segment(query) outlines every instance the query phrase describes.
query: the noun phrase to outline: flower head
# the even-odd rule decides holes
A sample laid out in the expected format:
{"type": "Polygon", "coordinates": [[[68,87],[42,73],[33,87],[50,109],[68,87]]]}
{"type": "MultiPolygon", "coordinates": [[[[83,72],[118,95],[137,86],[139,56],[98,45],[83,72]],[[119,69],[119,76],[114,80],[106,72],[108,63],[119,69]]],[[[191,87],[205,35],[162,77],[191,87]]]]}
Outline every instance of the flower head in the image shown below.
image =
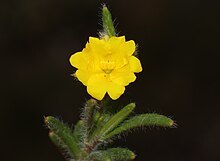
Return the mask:
{"type": "Polygon", "coordinates": [[[99,100],[102,100],[106,93],[114,100],[118,99],[125,91],[125,87],[130,83],[135,81],[136,77],[134,73],[142,72],[142,67],[139,59],[132,55],[135,51],[135,45],[134,40],[126,41],[124,36],[118,37],[113,36],[109,38],[105,37],[101,39],[93,37],[89,37],[89,41],[84,49],[80,52],[73,54],[70,58],[70,62],[73,67],[77,68],[75,75],[78,79],[80,81],[87,87],[87,92],[93,97],[99,100]]]}

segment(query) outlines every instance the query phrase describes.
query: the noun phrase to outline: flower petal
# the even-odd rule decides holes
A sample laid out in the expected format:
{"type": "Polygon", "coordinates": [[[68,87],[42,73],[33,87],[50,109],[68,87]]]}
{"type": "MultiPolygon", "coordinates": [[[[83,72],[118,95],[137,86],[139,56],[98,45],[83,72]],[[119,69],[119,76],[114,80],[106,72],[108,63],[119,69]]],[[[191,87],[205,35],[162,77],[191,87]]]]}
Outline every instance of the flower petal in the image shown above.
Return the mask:
{"type": "Polygon", "coordinates": [[[108,42],[111,46],[111,49],[116,49],[117,48],[124,43],[125,43],[125,36],[116,37],[114,36],[112,37],[108,40],[108,42]]]}
{"type": "Polygon", "coordinates": [[[105,77],[105,74],[94,74],[96,75],[92,75],[89,79],[87,85],[87,92],[93,97],[99,100],[102,100],[105,95],[107,91],[107,87],[108,83],[105,77]]]}
{"type": "Polygon", "coordinates": [[[125,91],[125,87],[112,82],[111,81],[108,85],[108,91],[107,92],[112,99],[115,100],[119,98],[124,92],[125,91]]]}
{"type": "Polygon", "coordinates": [[[81,70],[77,70],[75,74],[78,80],[82,82],[86,87],[88,82],[88,81],[91,75],[92,74],[88,71],[81,70]]]}
{"type": "Polygon", "coordinates": [[[81,66],[85,63],[82,62],[83,53],[82,52],[78,52],[74,54],[70,57],[70,59],[69,60],[72,66],[76,68],[78,68],[83,67],[81,66]]]}
{"type": "Polygon", "coordinates": [[[119,69],[123,67],[128,64],[128,58],[126,57],[120,57],[118,56],[114,58],[115,64],[115,69],[119,69]]]}
{"type": "Polygon", "coordinates": [[[106,46],[108,45],[106,41],[102,39],[101,40],[97,38],[93,37],[89,37],[89,44],[91,51],[93,55],[98,57],[103,56],[105,56],[107,53],[107,48],[106,46]]]}
{"type": "Polygon", "coordinates": [[[142,71],[142,67],[139,59],[134,56],[132,56],[129,58],[130,70],[136,73],[138,73],[142,71]]]}
{"type": "Polygon", "coordinates": [[[132,40],[128,41],[124,42],[126,43],[122,43],[124,44],[120,46],[120,51],[118,52],[122,54],[120,55],[130,56],[134,53],[136,48],[135,44],[136,43],[132,40]]]}
{"type": "Polygon", "coordinates": [[[126,72],[121,72],[113,71],[110,75],[110,77],[111,81],[117,84],[124,86],[126,86],[130,83],[135,81],[136,79],[136,77],[133,72],[130,71],[126,72]]]}

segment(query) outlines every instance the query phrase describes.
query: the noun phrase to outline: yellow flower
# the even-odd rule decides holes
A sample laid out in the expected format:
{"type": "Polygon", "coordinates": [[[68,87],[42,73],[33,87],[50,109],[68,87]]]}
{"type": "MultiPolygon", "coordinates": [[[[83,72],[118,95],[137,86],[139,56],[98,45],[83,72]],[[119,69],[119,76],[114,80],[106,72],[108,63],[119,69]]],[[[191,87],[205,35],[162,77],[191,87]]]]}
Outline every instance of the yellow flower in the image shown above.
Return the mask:
{"type": "Polygon", "coordinates": [[[89,37],[89,41],[86,45],[82,52],[78,52],[74,54],[70,57],[70,62],[72,66],[78,69],[75,74],[79,81],[81,81],[87,88],[87,92],[93,97],[99,100],[102,100],[106,93],[114,100],[118,99],[125,91],[125,87],[130,83],[135,81],[136,77],[134,74],[142,71],[142,67],[139,59],[132,55],[135,51],[135,45],[134,40],[126,41],[124,36],[118,37],[107,37],[100,39],[93,37],[89,37]]]}

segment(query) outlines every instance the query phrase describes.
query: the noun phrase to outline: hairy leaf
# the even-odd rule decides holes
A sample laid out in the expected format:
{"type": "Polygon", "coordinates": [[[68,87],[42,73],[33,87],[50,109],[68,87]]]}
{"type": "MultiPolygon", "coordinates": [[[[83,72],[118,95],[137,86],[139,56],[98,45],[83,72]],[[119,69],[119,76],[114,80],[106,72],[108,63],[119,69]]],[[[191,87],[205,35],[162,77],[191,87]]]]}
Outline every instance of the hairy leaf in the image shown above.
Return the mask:
{"type": "MultiPolygon", "coordinates": [[[[67,149],[75,159],[79,158],[80,154],[80,149],[77,143],[77,139],[76,138],[73,134],[71,129],[63,123],[57,119],[51,116],[49,116],[45,118],[45,123],[52,132],[62,140],[63,144],[65,144],[64,148],[65,147],[69,148],[67,149]]],[[[55,137],[54,139],[56,139],[55,137]]]]}
{"type": "Polygon", "coordinates": [[[104,4],[102,11],[102,19],[104,32],[110,37],[112,36],[116,36],[115,29],[113,23],[111,14],[106,6],[104,4]]]}
{"type": "Polygon", "coordinates": [[[71,153],[71,151],[61,139],[53,132],[49,132],[49,137],[50,139],[56,146],[61,152],[65,158],[69,160],[70,158],[74,158],[73,157],[71,153]]]}
{"type": "Polygon", "coordinates": [[[108,122],[102,127],[97,135],[102,139],[107,133],[111,131],[116,127],[133,111],[135,107],[135,103],[130,103],[110,118],[108,122]]]}
{"type": "Polygon", "coordinates": [[[171,119],[165,116],[157,114],[139,114],[141,115],[137,115],[129,119],[123,123],[121,124],[116,128],[105,136],[104,137],[103,139],[105,140],[110,138],[125,131],[135,128],[145,126],[155,126],[166,127],[170,127],[174,125],[174,121],[171,119]]]}
{"type": "Polygon", "coordinates": [[[133,160],[135,158],[135,154],[131,151],[125,148],[109,148],[111,149],[96,151],[94,152],[89,155],[86,160],[89,161],[93,160],[104,161],[126,161],[133,160]]]}

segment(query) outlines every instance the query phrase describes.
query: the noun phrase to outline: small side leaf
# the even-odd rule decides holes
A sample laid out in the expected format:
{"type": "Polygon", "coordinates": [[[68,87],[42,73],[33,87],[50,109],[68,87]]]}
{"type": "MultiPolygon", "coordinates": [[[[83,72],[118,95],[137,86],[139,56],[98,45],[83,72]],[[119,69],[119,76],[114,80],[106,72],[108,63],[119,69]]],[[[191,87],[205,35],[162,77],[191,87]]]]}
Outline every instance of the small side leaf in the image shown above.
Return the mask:
{"type": "Polygon", "coordinates": [[[102,139],[105,135],[111,131],[116,127],[125,119],[126,119],[129,114],[133,111],[135,107],[135,103],[130,103],[110,118],[108,122],[102,127],[97,135],[102,139]]]}
{"type": "Polygon", "coordinates": [[[111,115],[108,113],[104,113],[103,114],[102,113],[96,121],[95,123],[94,121],[94,126],[91,131],[90,134],[91,134],[88,139],[88,143],[92,144],[98,142],[96,141],[100,142],[99,137],[100,139],[99,134],[99,132],[102,127],[108,122],[112,115],[111,115]]]}
{"type": "Polygon", "coordinates": [[[100,151],[96,151],[90,154],[87,159],[88,161],[92,160],[105,161],[129,161],[134,159],[135,158],[135,154],[131,151],[125,148],[112,148],[105,150],[101,151],[100,149],[100,151]]]}
{"type": "Polygon", "coordinates": [[[96,124],[98,130],[99,129],[102,127],[103,127],[103,125],[107,123],[111,117],[112,115],[108,113],[103,113],[98,120],[96,124]]]}
{"type": "Polygon", "coordinates": [[[112,131],[106,135],[103,139],[104,140],[108,139],[116,135],[128,130],[139,127],[146,126],[153,126],[168,127],[172,127],[174,125],[174,121],[171,119],[165,116],[157,114],[141,114],[136,116],[135,116],[129,119],[120,125],[112,131]]]}
{"type": "MultiPolygon", "coordinates": [[[[80,155],[80,149],[77,143],[77,140],[73,134],[71,129],[63,123],[57,119],[51,116],[49,116],[45,118],[45,123],[52,132],[55,132],[53,133],[57,135],[56,136],[62,140],[63,144],[65,144],[65,148],[66,146],[70,152],[72,157],[76,159],[78,159],[80,155]]],[[[54,142],[55,140],[57,138],[54,138],[54,142]]]]}

